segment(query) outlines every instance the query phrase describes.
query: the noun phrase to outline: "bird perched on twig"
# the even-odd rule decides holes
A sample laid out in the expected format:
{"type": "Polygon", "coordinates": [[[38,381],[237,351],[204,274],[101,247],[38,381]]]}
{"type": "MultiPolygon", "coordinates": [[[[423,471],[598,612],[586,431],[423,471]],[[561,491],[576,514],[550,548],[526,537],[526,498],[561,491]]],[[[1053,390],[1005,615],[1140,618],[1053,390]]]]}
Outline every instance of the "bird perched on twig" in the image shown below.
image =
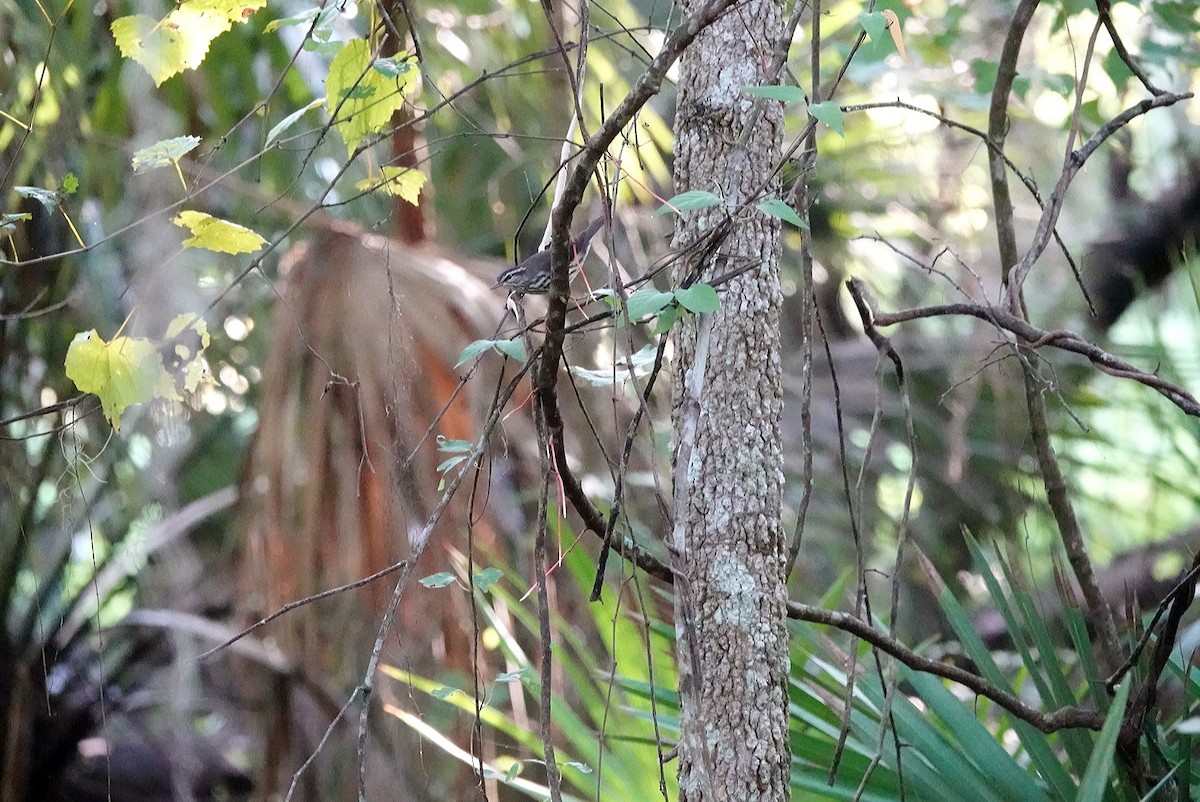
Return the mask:
{"type": "MultiPolygon", "coordinates": [[[[552,278],[551,261],[551,250],[545,249],[532,254],[516,266],[499,274],[492,288],[505,287],[518,296],[529,294],[544,294],[548,292],[552,278]]],[[[604,217],[597,218],[579,235],[569,244],[573,261],[604,224],[604,217]]],[[[578,269],[577,261],[572,270],[572,277],[578,269]]]]}

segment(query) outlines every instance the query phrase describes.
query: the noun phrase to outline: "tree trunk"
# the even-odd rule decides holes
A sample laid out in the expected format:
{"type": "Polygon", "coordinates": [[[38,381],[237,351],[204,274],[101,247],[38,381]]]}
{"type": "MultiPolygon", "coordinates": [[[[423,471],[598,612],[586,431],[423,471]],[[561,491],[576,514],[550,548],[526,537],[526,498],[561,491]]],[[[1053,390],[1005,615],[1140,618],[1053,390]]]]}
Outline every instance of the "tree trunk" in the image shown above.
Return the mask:
{"type": "Polygon", "coordinates": [[[682,261],[677,280],[699,266],[701,281],[750,265],[750,269],[721,288],[721,306],[715,313],[686,316],[676,328],[674,373],[675,489],[672,541],[681,704],[679,759],[680,801],[789,800],[790,763],[786,691],[789,664],[781,506],[782,464],[780,429],[782,402],[779,325],[779,222],[754,210],[753,201],[779,194],[772,170],[781,150],[782,108],[774,101],[755,102],[742,88],[772,81],[764,75],[781,28],[779,6],[769,0],[743,2],[701,35],[682,58],[678,102],[675,174],[677,191],[706,190],[722,196],[725,205],[686,214],[676,228],[676,246],[695,243],[740,207],[730,234],[713,250],[682,261]]]}

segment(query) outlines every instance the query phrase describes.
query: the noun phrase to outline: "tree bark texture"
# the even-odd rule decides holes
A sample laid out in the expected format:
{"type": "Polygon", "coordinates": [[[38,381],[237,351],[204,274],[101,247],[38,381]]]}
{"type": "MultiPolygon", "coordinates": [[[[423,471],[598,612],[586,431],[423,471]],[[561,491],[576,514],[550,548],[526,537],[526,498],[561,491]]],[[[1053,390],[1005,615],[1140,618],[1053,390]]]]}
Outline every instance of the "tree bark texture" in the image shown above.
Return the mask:
{"type": "Polygon", "coordinates": [[[750,269],[721,288],[721,306],[715,313],[686,316],[676,328],[674,371],[674,518],[671,547],[675,573],[676,625],[681,698],[680,799],[686,802],[767,801],[789,799],[790,762],[786,688],[789,666],[784,567],[786,549],[781,524],[782,454],[779,429],[782,409],[779,322],[780,223],[754,209],[754,202],[779,195],[773,169],[781,147],[782,109],[776,101],[757,101],[742,88],[774,81],[765,74],[781,29],[780,7],[771,0],[741,1],[697,39],[681,59],[675,153],[676,191],[706,190],[722,196],[724,205],[685,213],[676,227],[676,247],[685,248],[734,214],[733,230],[715,249],[681,260],[677,281],[699,267],[702,282],[746,266],[750,269]]]}

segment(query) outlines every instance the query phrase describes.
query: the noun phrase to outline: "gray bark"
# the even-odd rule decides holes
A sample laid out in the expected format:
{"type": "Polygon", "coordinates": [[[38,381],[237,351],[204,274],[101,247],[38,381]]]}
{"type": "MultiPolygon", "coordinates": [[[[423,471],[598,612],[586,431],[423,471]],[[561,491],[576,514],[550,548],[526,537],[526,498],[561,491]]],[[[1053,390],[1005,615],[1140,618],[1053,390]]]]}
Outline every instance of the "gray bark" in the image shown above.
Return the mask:
{"type": "MultiPolygon", "coordinates": [[[[723,206],[684,214],[676,229],[676,247],[692,243],[736,211],[732,232],[702,264],[701,281],[750,265],[751,269],[721,288],[721,309],[711,314],[686,316],[676,328],[674,372],[675,477],[672,546],[681,701],[680,800],[689,801],[789,800],[790,763],[786,690],[789,667],[783,567],[786,555],[781,520],[782,461],[780,435],[782,404],[779,326],[779,223],[754,210],[754,201],[779,194],[771,172],[780,151],[783,112],[777,102],[756,102],[741,88],[773,81],[765,76],[781,26],[779,6],[770,0],[741,2],[697,39],[681,60],[676,140],[676,190],[711,190],[726,199],[723,206]]],[[[682,260],[677,280],[698,266],[694,258],[682,260]]],[[[684,3],[689,14],[697,3],[684,3]]]]}

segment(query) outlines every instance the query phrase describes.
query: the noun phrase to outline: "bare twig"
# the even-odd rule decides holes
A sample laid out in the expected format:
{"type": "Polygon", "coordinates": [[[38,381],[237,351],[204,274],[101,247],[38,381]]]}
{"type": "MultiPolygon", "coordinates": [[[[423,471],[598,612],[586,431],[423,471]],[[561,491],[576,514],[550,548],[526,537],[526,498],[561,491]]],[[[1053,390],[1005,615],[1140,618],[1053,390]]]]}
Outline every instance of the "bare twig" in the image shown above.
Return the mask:
{"type": "Polygon", "coordinates": [[[890,326],[918,319],[952,315],[976,317],[1011,333],[1024,345],[1034,348],[1050,346],[1086,357],[1094,365],[1103,372],[1116,377],[1130,379],[1153,389],[1165,397],[1188,415],[1200,417],[1200,402],[1187,390],[1153,373],[1147,372],[1111,354],[1077,334],[1066,330],[1044,331],[1032,325],[1022,318],[1001,307],[966,303],[954,303],[909,309],[891,313],[875,313],[874,322],[876,326],[890,326]]]}
{"type": "Polygon", "coordinates": [[[196,657],[197,662],[205,660],[285,614],[300,607],[364,586],[406,567],[408,560],[402,560],[367,577],[287,603],[273,613],[214,647],[196,657]]]}
{"type": "Polygon", "coordinates": [[[994,702],[1016,717],[1032,725],[1044,733],[1051,733],[1066,728],[1101,729],[1105,717],[1103,713],[1087,708],[1065,707],[1046,714],[1027,705],[1014,695],[994,686],[986,680],[964,669],[922,656],[888,635],[856,617],[842,612],[829,610],[792,601],[788,603],[788,614],[790,618],[833,627],[860,638],[915,670],[939,676],[957,683],[994,702]]]}

